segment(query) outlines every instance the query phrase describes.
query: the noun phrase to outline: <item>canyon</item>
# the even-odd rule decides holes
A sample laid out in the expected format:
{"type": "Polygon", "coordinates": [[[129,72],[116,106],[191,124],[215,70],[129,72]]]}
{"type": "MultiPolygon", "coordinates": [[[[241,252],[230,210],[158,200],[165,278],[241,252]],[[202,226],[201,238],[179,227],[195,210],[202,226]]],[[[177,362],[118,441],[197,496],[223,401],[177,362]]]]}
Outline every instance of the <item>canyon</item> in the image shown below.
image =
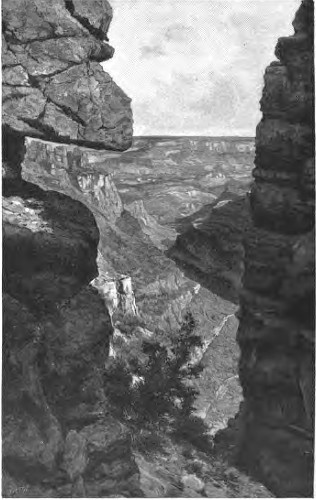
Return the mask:
{"type": "MultiPolygon", "coordinates": [[[[107,35],[113,12],[107,0],[59,1],[49,6],[42,0],[3,2],[3,281],[4,285],[3,376],[3,493],[9,497],[86,497],[123,496],[234,497],[309,496],[312,490],[314,377],[313,334],[314,205],[313,122],[312,1],[304,0],[293,23],[295,35],[278,41],[276,61],[267,69],[261,106],[263,115],[255,141],[251,138],[161,137],[132,137],[131,101],[103,69],[114,52],[107,35]],[[143,451],[135,446],[135,436],[127,422],[120,419],[106,390],[112,364],[132,354],[144,361],[143,343],[176,337],[188,312],[192,315],[201,344],[192,354],[191,364],[202,365],[202,375],[191,383],[198,393],[194,413],[206,426],[213,450],[203,453],[184,442],[174,442],[160,435],[163,451],[143,451]]],[[[130,366],[131,384],[127,392],[143,382],[136,369],[130,366]]]]}

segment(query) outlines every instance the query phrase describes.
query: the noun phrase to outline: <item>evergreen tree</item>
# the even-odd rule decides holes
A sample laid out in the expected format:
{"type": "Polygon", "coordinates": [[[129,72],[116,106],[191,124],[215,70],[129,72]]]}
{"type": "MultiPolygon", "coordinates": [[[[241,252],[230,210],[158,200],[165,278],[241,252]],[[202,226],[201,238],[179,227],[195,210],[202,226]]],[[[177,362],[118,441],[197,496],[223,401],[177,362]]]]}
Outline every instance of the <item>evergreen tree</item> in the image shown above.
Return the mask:
{"type": "Polygon", "coordinates": [[[168,335],[164,331],[157,334],[155,341],[145,340],[142,344],[142,352],[145,356],[146,361],[141,363],[134,355],[127,360],[116,360],[112,369],[108,372],[105,382],[105,390],[111,402],[119,407],[121,416],[126,418],[126,414],[130,424],[139,429],[160,429],[164,426],[165,431],[171,432],[175,437],[198,442],[205,441],[205,426],[202,420],[192,416],[194,409],[194,404],[198,391],[193,387],[192,380],[199,375],[202,369],[201,365],[195,365],[190,362],[194,349],[201,347],[203,344],[200,337],[195,334],[196,323],[192,315],[188,312],[180,329],[176,334],[168,335]],[[136,386],[132,384],[131,368],[140,381],[136,386]],[[200,437],[198,441],[196,432],[200,437]]]}

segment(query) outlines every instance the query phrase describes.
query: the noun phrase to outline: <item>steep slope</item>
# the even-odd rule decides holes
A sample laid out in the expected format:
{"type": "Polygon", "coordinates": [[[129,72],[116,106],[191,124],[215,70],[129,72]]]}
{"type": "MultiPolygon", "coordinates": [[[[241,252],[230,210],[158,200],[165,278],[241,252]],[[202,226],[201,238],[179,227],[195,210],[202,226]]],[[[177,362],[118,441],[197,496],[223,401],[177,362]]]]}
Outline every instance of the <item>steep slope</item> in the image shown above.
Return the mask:
{"type": "Polygon", "coordinates": [[[267,70],[261,106],[263,117],[257,129],[255,170],[253,174],[255,179],[250,198],[252,221],[245,242],[245,268],[243,290],[241,294],[240,324],[237,336],[241,351],[239,372],[244,394],[245,404],[241,420],[244,426],[240,447],[240,459],[279,496],[311,496],[313,487],[314,381],[314,146],[314,95],[313,0],[303,0],[293,23],[295,35],[279,39],[276,49],[277,62],[273,62],[267,70]]]}

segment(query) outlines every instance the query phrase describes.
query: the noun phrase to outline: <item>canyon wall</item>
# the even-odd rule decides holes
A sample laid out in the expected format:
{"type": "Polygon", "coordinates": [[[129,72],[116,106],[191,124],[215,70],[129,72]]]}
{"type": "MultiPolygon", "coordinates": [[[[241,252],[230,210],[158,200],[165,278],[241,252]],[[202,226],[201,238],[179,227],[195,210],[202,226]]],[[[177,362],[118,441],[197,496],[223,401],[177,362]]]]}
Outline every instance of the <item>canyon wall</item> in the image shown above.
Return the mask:
{"type": "MultiPolygon", "coordinates": [[[[191,300],[193,293],[179,272],[155,249],[147,250],[153,241],[162,249],[170,232],[156,225],[139,200],[124,207],[110,175],[119,162],[114,153],[129,148],[132,138],[132,116],[129,99],[99,64],[114,55],[107,34],[113,11],[106,0],[60,0],[48,3],[43,0],[3,0],[3,195],[4,317],[3,340],[3,495],[10,497],[70,497],[143,496],[139,488],[139,472],[132,455],[130,433],[114,416],[104,392],[105,369],[114,333],[109,310],[121,305],[123,312],[137,313],[129,276],[110,275],[116,265],[125,273],[145,268],[138,280],[143,310],[148,310],[146,320],[156,323],[156,318],[147,303],[148,296],[175,289],[184,291],[166,306],[161,302],[160,320],[171,316],[169,308],[176,318],[191,300]],[[108,171],[89,168],[95,149],[108,151],[108,171]],[[161,265],[166,268],[163,277],[157,277],[161,265]],[[115,254],[115,264],[105,257],[115,254]]],[[[295,36],[281,39],[276,50],[280,61],[268,67],[262,104],[263,118],[257,133],[255,181],[250,198],[253,222],[243,220],[246,204],[214,206],[213,220],[192,221],[193,229],[178,241],[180,257],[186,245],[189,264],[197,253],[196,268],[204,274],[211,265],[208,282],[227,280],[227,288],[238,289],[242,270],[241,234],[246,226],[245,267],[238,336],[241,351],[240,374],[245,400],[241,417],[245,428],[240,437],[239,457],[277,494],[304,495],[311,493],[313,429],[313,250],[313,106],[312,1],[305,0],[294,21],[295,36]],[[204,266],[206,248],[200,244],[206,233],[215,233],[208,267],[204,266]]],[[[237,382],[234,372],[224,387],[221,380],[229,336],[225,331],[214,348],[225,354],[220,365],[213,362],[211,349],[204,354],[210,367],[207,380],[234,395],[237,382]]],[[[214,151],[252,151],[251,141],[233,144],[224,140],[205,142],[205,154],[214,151]]],[[[214,408],[201,402],[201,408],[213,423],[222,419],[214,408]]],[[[237,322],[231,313],[223,321],[224,329],[237,322]]],[[[202,182],[216,182],[212,174],[202,182]]],[[[189,148],[199,146],[193,138],[189,148]]]]}
{"type": "Polygon", "coordinates": [[[275,493],[282,496],[312,496],[313,478],[314,391],[314,127],[313,0],[303,0],[293,22],[295,35],[279,39],[275,52],[278,59],[267,68],[261,105],[262,119],[257,128],[255,168],[253,173],[255,181],[250,196],[252,223],[245,236],[245,269],[240,300],[240,324],[237,336],[241,352],[239,371],[245,400],[241,418],[245,427],[240,440],[239,459],[249,468],[275,493]]]}
{"type": "MultiPolygon", "coordinates": [[[[131,453],[131,439],[128,430],[114,418],[104,392],[104,372],[114,328],[102,296],[90,283],[98,274],[97,256],[100,235],[96,221],[88,207],[79,200],[39,184],[35,176],[23,176],[22,164],[30,146],[29,137],[64,143],[64,152],[76,145],[77,158],[84,155],[81,145],[95,148],[123,150],[130,146],[132,138],[132,117],[129,99],[98,63],[113,56],[113,50],[107,43],[107,30],[112,17],[112,9],[106,0],[68,1],[46,2],[42,0],[5,0],[3,4],[2,30],[3,94],[3,238],[3,416],[2,420],[3,468],[3,495],[9,497],[92,497],[140,495],[138,469],[131,453]]],[[[100,176],[94,190],[87,175],[76,182],[88,200],[96,197],[105,210],[111,202],[103,195],[111,179],[100,176]]],[[[33,160],[41,165],[40,157],[33,160]]],[[[111,205],[115,217],[115,203],[111,205]]]]}
{"type": "Polygon", "coordinates": [[[175,243],[168,251],[168,256],[172,259],[191,276],[196,276],[200,283],[222,297],[237,304],[243,272],[244,251],[243,246],[243,236],[249,223],[249,206],[247,194],[243,193],[239,196],[233,193],[224,192],[212,206],[207,206],[188,218],[184,226],[184,231],[178,235],[175,243]]]}

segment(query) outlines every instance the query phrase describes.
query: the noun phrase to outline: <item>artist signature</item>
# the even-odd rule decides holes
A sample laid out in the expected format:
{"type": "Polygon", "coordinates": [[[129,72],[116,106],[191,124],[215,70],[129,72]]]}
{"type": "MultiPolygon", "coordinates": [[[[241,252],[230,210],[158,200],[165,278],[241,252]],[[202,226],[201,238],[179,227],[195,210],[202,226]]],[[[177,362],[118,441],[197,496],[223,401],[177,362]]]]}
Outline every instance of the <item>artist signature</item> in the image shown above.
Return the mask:
{"type": "Polygon", "coordinates": [[[19,495],[24,494],[28,492],[29,488],[25,486],[19,486],[21,487],[17,487],[10,489],[10,496],[14,495],[19,494],[19,495]]]}

